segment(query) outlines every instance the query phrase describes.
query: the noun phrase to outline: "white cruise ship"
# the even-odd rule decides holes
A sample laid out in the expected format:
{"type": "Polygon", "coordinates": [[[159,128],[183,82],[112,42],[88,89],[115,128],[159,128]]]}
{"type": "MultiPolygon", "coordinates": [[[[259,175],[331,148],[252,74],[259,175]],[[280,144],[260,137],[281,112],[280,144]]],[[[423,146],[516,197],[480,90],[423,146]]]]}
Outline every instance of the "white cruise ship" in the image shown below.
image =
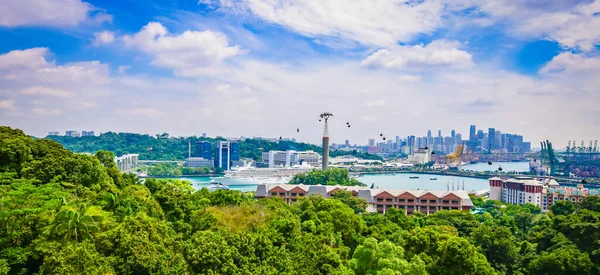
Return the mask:
{"type": "Polygon", "coordinates": [[[308,172],[314,169],[311,165],[300,165],[288,167],[268,168],[258,168],[252,167],[249,164],[243,167],[235,168],[225,173],[224,178],[229,179],[238,179],[249,184],[284,183],[289,182],[292,178],[294,176],[301,173],[308,172]]]}

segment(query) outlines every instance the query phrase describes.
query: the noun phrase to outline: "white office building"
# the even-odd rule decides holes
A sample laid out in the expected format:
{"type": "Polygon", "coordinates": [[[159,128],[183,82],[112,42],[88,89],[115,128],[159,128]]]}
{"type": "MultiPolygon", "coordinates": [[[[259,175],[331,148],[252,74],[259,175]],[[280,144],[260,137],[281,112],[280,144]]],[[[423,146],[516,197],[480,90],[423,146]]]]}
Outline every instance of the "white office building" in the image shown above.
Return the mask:
{"type": "Polygon", "coordinates": [[[408,156],[408,161],[414,164],[425,164],[431,161],[432,160],[431,155],[431,149],[419,148],[412,154],[408,156]]]}
{"type": "Polygon", "coordinates": [[[199,167],[210,167],[210,168],[214,167],[214,161],[209,159],[207,159],[200,157],[190,157],[186,159],[185,166],[188,167],[196,168],[199,167]]]}
{"type": "Polygon", "coordinates": [[[79,137],[82,135],[77,131],[66,131],[65,134],[65,136],[74,137],[79,137]]]}

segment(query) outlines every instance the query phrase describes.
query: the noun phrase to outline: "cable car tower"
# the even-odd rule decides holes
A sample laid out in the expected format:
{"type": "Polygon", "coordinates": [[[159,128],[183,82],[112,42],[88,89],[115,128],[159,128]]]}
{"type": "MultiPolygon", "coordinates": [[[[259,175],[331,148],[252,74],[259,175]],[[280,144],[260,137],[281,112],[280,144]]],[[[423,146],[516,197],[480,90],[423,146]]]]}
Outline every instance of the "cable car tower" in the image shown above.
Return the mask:
{"type": "Polygon", "coordinates": [[[328,123],[328,119],[334,115],[331,113],[326,112],[321,114],[320,113],[320,117],[319,121],[325,120],[324,121],[324,130],[322,142],[323,153],[322,154],[322,169],[325,170],[328,168],[329,148],[329,142],[328,123]]]}

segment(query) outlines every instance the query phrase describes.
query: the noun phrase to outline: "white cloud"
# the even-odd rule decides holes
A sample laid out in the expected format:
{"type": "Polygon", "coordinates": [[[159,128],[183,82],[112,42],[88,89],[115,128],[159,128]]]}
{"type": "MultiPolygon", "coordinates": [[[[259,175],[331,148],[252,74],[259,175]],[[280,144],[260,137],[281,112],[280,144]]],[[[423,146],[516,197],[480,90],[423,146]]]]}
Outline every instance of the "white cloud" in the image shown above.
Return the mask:
{"type": "Polygon", "coordinates": [[[0,109],[4,109],[13,110],[15,109],[15,100],[0,100],[0,109]]]}
{"type": "Polygon", "coordinates": [[[17,50],[0,55],[0,91],[5,91],[0,94],[0,98],[12,103],[14,110],[6,115],[12,117],[6,121],[0,121],[0,124],[17,124],[24,128],[34,124],[41,128],[57,126],[65,121],[57,120],[44,120],[39,117],[56,116],[71,112],[76,113],[75,119],[82,118],[93,119],[87,115],[97,116],[88,111],[94,107],[105,103],[102,99],[115,90],[110,88],[111,81],[108,66],[97,61],[68,63],[60,65],[47,57],[52,55],[47,48],[31,48],[33,49],[17,50]],[[82,113],[80,109],[85,109],[87,113],[82,113]]]}
{"type": "Polygon", "coordinates": [[[427,45],[403,46],[399,46],[392,48],[379,50],[374,53],[361,62],[361,65],[369,67],[397,69],[431,67],[443,67],[466,68],[473,67],[472,56],[470,53],[459,49],[461,45],[457,42],[441,40],[436,40],[427,45]]]}
{"type": "Polygon", "coordinates": [[[555,57],[543,67],[540,69],[540,73],[545,74],[556,74],[563,73],[567,75],[573,75],[579,73],[596,73],[600,72],[600,57],[586,57],[581,54],[575,54],[568,52],[563,52],[555,57]]]}
{"type": "Polygon", "coordinates": [[[152,65],[174,69],[178,75],[198,75],[207,74],[215,70],[214,66],[226,59],[244,53],[240,46],[229,46],[226,35],[208,30],[204,31],[186,31],[179,35],[171,35],[162,24],[155,22],[150,22],[137,33],[131,36],[128,35],[123,37],[126,45],[136,47],[153,56],[152,65]]]}
{"type": "Polygon", "coordinates": [[[118,69],[118,73],[123,74],[130,68],[132,67],[128,65],[124,65],[126,66],[119,66],[118,69]]]}
{"type": "Polygon", "coordinates": [[[93,84],[106,83],[108,81],[109,70],[108,66],[97,61],[81,62],[70,63],[65,65],[57,65],[52,61],[48,61],[46,57],[50,55],[48,48],[33,48],[24,50],[16,50],[0,55],[0,77],[9,80],[27,84],[38,81],[48,84],[59,85],[68,82],[89,85],[93,84]]]}
{"type": "Polygon", "coordinates": [[[94,39],[93,44],[96,45],[110,44],[111,43],[115,40],[115,36],[114,32],[108,31],[101,31],[103,32],[98,32],[94,33],[94,39]]]}
{"type": "Polygon", "coordinates": [[[380,107],[385,105],[385,100],[381,99],[377,99],[379,100],[375,100],[367,101],[366,104],[367,107],[380,107]]]}
{"type": "Polygon", "coordinates": [[[600,10],[600,0],[554,1],[541,1],[521,0],[509,1],[485,0],[481,1],[465,0],[452,1],[456,8],[471,9],[476,8],[480,15],[487,16],[475,19],[473,23],[482,23],[486,26],[499,22],[506,22],[511,23],[507,31],[518,36],[544,38],[555,41],[565,47],[586,51],[592,51],[600,42],[600,19],[597,15],[600,10]]]}
{"type": "Polygon", "coordinates": [[[33,108],[32,111],[35,114],[41,116],[57,116],[61,114],[62,112],[62,110],[55,108],[33,108]]]}
{"type": "Polygon", "coordinates": [[[442,22],[441,18],[444,4],[439,1],[426,1],[422,2],[397,0],[349,0],[333,1],[311,0],[300,1],[280,0],[240,0],[236,1],[221,1],[222,8],[236,14],[250,13],[268,22],[280,25],[302,34],[315,37],[334,37],[358,42],[365,45],[389,46],[394,45],[399,41],[410,41],[417,35],[423,33],[430,33],[438,27],[442,22]]]}
{"type": "Polygon", "coordinates": [[[0,26],[10,27],[27,26],[38,26],[69,27],[76,26],[87,21],[98,23],[112,20],[111,16],[97,10],[92,4],[78,0],[54,0],[50,1],[28,0],[4,0],[0,6],[0,26]],[[95,10],[97,14],[92,14],[95,10]]]}
{"type": "Polygon", "coordinates": [[[418,75],[410,75],[406,74],[398,77],[397,80],[401,82],[416,82],[421,81],[422,77],[418,75]]]}
{"type": "Polygon", "coordinates": [[[65,98],[73,96],[73,94],[69,92],[57,89],[47,87],[39,86],[33,86],[35,87],[30,87],[21,91],[21,93],[26,95],[43,96],[48,96],[65,98]]]}

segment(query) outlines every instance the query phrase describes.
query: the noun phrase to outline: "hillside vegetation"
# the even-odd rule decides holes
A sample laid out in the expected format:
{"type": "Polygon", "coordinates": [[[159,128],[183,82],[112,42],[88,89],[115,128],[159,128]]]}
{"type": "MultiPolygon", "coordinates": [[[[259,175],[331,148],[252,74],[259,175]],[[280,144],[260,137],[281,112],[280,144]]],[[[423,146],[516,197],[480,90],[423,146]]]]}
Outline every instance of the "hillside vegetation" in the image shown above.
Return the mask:
{"type": "MultiPolygon", "coordinates": [[[[192,154],[194,154],[196,143],[200,141],[207,141],[213,143],[218,140],[226,140],[222,138],[211,138],[193,137],[185,138],[181,137],[177,138],[160,138],[147,135],[131,133],[117,133],[109,132],[96,136],[77,137],[59,136],[49,136],[45,138],[57,141],[70,151],[94,153],[100,150],[110,151],[119,156],[124,154],[133,153],[140,154],[140,159],[145,160],[184,160],[188,155],[188,140],[191,140],[192,148],[192,154]]],[[[262,152],[267,152],[273,150],[295,150],[299,151],[312,150],[318,152],[322,151],[321,147],[311,144],[289,141],[283,141],[275,142],[258,139],[247,139],[239,141],[241,154],[241,158],[250,158],[254,160],[262,160],[262,152]]],[[[334,151],[329,152],[332,157],[344,155],[351,155],[366,159],[371,159],[382,160],[379,156],[357,151],[334,151]]]]}
{"type": "Polygon", "coordinates": [[[600,254],[600,201],[595,196],[575,205],[569,202],[557,204],[549,214],[543,214],[534,205],[516,206],[475,199],[475,204],[485,209],[484,213],[475,215],[456,211],[442,211],[429,216],[417,213],[407,217],[403,212],[391,209],[384,215],[363,212],[364,202],[341,192],[331,199],[314,196],[289,205],[278,199],[255,200],[251,193],[246,194],[236,191],[194,191],[186,181],[147,179],[144,184],[136,177],[120,173],[112,161],[113,154],[102,150],[93,156],[72,153],[54,141],[32,139],[19,130],[0,126],[0,274],[478,274],[599,274],[600,254]]]}

